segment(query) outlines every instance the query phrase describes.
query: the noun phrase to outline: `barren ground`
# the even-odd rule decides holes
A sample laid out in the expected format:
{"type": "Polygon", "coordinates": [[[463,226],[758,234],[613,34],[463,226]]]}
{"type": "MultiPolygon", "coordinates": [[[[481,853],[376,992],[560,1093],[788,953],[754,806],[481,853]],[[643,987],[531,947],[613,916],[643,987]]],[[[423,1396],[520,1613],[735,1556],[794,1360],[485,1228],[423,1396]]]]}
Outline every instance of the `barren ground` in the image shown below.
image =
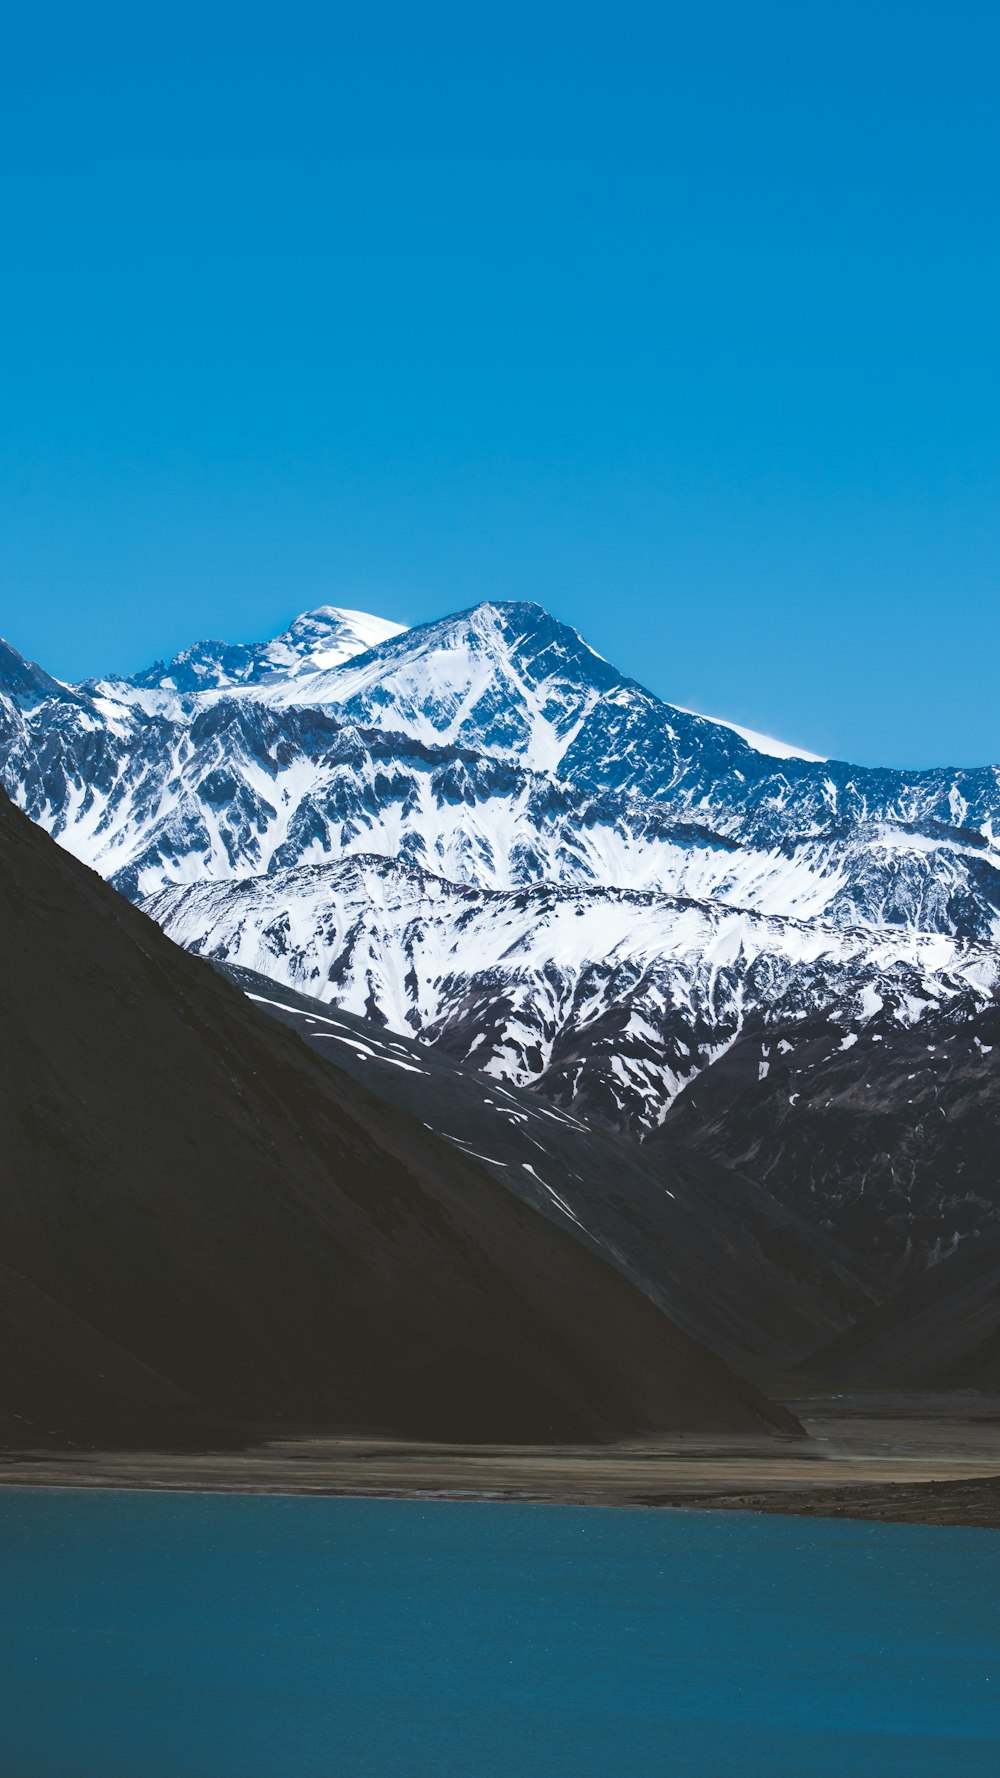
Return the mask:
{"type": "Polygon", "coordinates": [[[195,1491],[502,1499],[603,1505],[735,1509],[1000,1528],[1000,1396],[909,1394],[810,1397],[787,1402],[808,1431],[809,1439],[685,1436],[601,1446],[461,1446],[309,1433],[266,1438],[238,1449],[163,1451],[60,1449],[0,1453],[0,1485],[164,1489],[195,1491]]]}

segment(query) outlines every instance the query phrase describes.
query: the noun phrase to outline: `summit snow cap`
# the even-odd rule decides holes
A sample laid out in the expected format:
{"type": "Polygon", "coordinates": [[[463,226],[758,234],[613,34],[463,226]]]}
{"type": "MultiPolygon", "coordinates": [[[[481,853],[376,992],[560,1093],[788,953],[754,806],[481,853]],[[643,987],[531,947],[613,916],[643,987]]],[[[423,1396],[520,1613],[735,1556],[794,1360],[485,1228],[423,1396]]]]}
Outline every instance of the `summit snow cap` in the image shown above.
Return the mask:
{"type": "Polygon", "coordinates": [[[327,670],[380,644],[400,632],[402,626],[364,612],[321,605],[298,616],[286,631],[267,641],[242,644],[210,639],[194,643],[165,663],[160,660],[144,671],[109,683],[120,693],[127,688],[187,694],[237,690],[246,687],[261,687],[327,670]]]}

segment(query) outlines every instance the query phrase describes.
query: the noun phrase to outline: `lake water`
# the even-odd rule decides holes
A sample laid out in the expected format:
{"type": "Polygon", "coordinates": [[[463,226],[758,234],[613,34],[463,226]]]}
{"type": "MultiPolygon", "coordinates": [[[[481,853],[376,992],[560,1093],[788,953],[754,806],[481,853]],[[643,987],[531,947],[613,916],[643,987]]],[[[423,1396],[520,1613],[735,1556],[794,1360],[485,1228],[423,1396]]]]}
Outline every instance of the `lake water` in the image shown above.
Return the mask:
{"type": "Polygon", "coordinates": [[[0,1492],[0,1772],[3,1778],[749,1778],[996,1778],[1000,1770],[1000,1533],[768,1517],[488,1504],[91,1492],[0,1492]]]}

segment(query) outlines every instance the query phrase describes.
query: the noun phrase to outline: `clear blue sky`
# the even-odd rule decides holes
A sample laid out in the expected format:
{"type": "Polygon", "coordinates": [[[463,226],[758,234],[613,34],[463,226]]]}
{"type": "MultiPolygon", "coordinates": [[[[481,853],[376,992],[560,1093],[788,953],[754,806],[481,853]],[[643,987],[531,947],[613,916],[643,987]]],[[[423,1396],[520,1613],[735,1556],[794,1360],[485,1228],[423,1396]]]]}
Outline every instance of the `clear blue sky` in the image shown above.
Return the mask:
{"type": "Polygon", "coordinates": [[[353,5],[49,6],[7,10],[0,56],[3,203],[0,633],[63,677],[137,666],[204,634],[246,639],[272,632],[309,604],[340,601],[413,622],[486,597],[535,598],[582,629],[600,651],[668,697],[844,757],[914,764],[1000,759],[1000,143],[1000,15],[994,4],[713,4],[353,5]]]}

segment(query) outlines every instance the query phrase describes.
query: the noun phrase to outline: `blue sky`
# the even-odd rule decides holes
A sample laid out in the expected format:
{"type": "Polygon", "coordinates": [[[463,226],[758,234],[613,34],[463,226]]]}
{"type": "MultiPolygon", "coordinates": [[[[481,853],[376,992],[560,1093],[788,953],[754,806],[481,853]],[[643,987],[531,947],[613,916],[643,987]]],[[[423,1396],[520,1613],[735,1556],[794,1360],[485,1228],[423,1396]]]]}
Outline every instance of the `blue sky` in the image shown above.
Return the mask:
{"type": "Polygon", "coordinates": [[[249,640],[321,601],[361,606],[411,623],[487,597],[535,598],[579,627],[602,653],[664,695],[842,757],[907,764],[1000,759],[1000,462],[997,9],[984,5],[803,4],[403,6],[46,7],[43,1],[5,24],[0,69],[5,271],[0,290],[0,633],[63,677],[137,666],[204,634],[249,640]]]}

